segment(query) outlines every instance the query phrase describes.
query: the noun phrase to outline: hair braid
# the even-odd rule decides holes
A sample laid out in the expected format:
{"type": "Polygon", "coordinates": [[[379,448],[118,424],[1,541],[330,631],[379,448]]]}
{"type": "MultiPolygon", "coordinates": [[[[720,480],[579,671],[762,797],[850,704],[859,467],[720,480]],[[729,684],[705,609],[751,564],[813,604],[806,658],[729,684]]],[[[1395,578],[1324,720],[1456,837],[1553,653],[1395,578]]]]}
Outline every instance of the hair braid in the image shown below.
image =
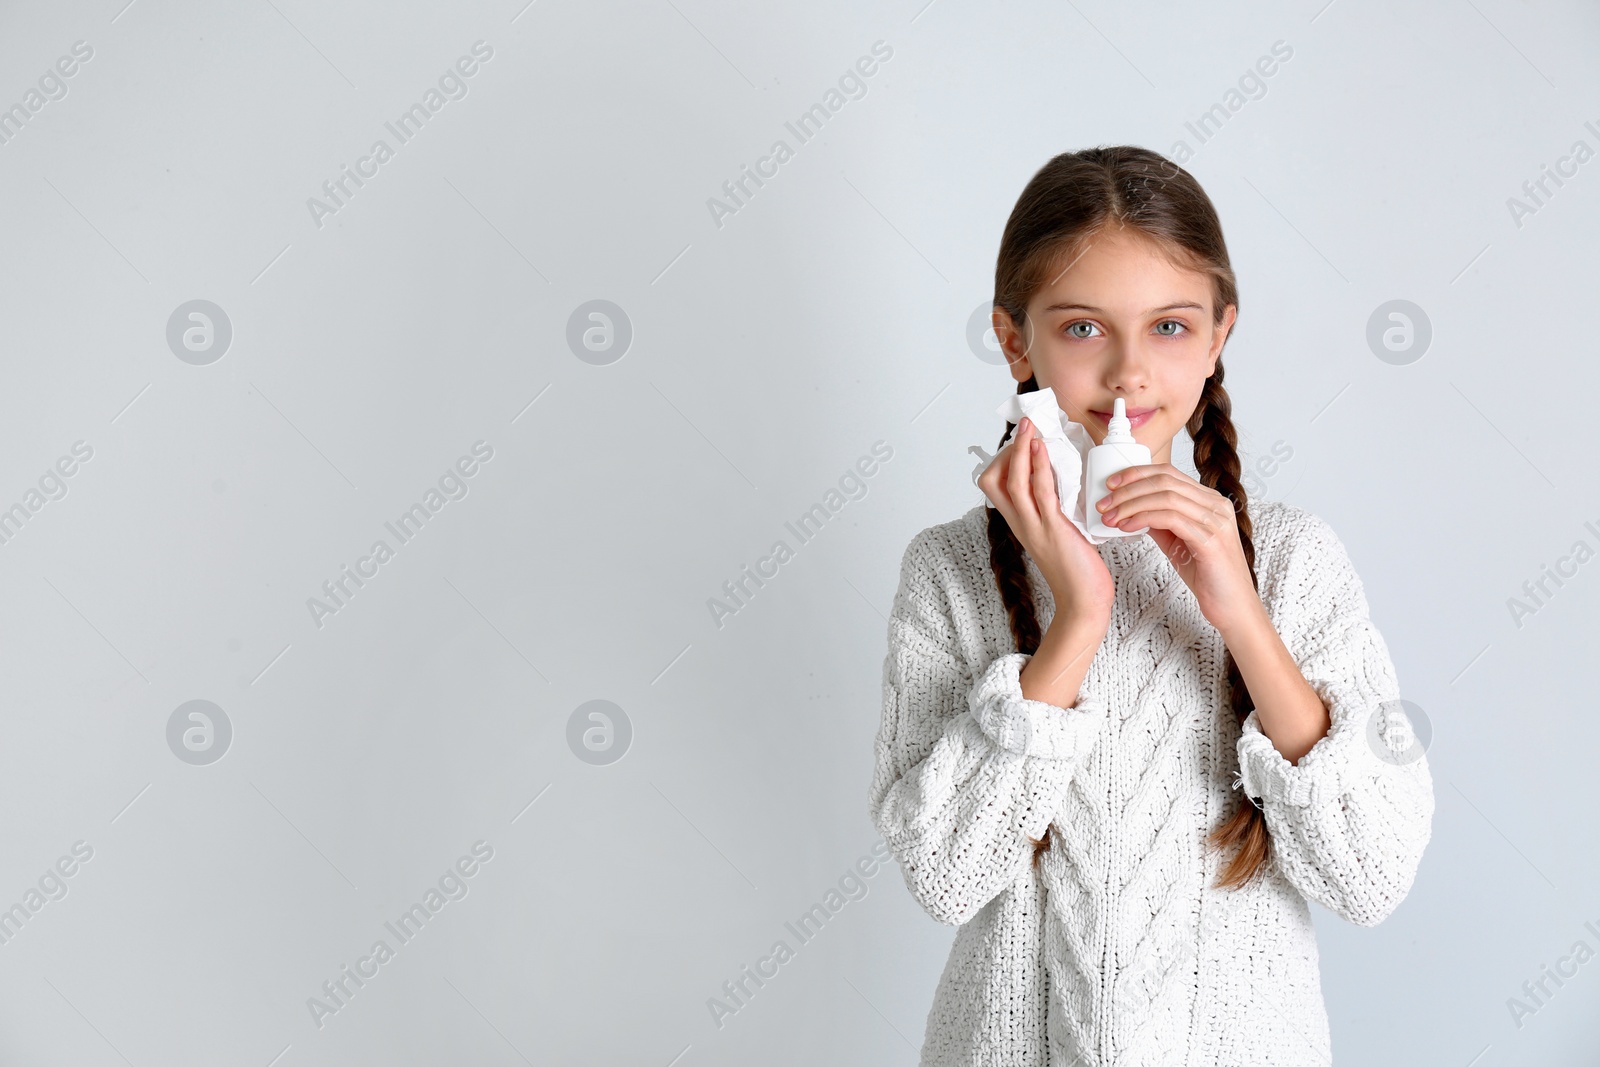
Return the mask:
{"type": "MultiPolygon", "coordinates": [[[[1254,587],[1257,583],[1253,530],[1246,494],[1241,483],[1236,432],[1231,420],[1231,401],[1223,385],[1224,367],[1219,357],[1213,375],[1207,379],[1199,402],[1186,427],[1193,441],[1193,459],[1201,483],[1231,499],[1240,541],[1254,587]]],[[[1219,876],[1219,888],[1238,888],[1248,883],[1267,861],[1271,840],[1262,811],[1250,798],[1242,798],[1237,809],[1208,839],[1217,847],[1238,848],[1219,876]]],[[[1255,707],[1230,649],[1224,658],[1229,704],[1240,724],[1255,707]]]]}

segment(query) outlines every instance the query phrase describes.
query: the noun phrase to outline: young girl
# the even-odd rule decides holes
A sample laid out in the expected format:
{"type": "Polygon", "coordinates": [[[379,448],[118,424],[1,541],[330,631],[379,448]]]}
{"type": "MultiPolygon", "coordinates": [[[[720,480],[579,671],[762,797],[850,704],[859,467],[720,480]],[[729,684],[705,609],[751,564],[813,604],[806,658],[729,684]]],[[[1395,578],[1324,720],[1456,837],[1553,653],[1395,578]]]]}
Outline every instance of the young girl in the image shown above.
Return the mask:
{"type": "Polygon", "coordinates": [[[1061,512],[1050,465],[1028,420],[1008,430],[979,484],[988,502],[917,535],[904,553],[890,627],[869,810],[917,900],[935,920],[960,927],[929,1013],[920,1063],[926,1067],[1329,1066],[1331,1047],[1308,899],[1363,927],[1383,921],[1408,893],[1432,828],[1432,777],[1400,705],[1395,671],[1344,547],[1326,522],[1296,505],[1245,500],[1220,355],[1238,313],[1235,281],[1213,204],[1188,172],[1147,149],[1115,146],[1056,156],[1033,177],[1010,215],[999,250],[993,320],[1021,394],[1049,386],[1066,414],[1100,442],[1117,397],[1154,462],[1126,469],[1096,506],[1110,526],[1140,533],[1093,546],[1061,512]],[[1177,431],[1190,433],[1198,482],[1169,461],[1177,431]]]}

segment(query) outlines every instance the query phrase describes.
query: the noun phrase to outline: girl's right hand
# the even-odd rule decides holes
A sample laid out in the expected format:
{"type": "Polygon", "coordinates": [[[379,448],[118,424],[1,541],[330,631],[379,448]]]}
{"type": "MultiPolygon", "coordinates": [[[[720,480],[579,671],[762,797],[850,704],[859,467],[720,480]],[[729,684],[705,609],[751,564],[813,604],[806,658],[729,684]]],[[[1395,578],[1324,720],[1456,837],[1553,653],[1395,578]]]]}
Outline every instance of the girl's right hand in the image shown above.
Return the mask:
{"type": "Polygon", "coordinates": [[[1029,556],[1036,562],[1055,599],[1057,616],[1086,616],[1109,621],[1114,597],[1114,582],[1097,550],[1063,513],[1055,486],[1055,477],[1045,449],[1030,420],[1024,417],[1010,441],[977,480],[980,488],[1001,513],[1029,556]]]}

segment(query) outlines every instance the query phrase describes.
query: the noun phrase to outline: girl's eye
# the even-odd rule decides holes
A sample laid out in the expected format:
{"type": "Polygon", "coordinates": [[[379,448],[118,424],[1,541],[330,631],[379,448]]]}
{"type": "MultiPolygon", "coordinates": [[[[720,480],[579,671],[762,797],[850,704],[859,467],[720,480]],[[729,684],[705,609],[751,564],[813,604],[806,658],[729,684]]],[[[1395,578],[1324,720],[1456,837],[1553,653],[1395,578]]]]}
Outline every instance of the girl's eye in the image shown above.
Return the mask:
{"type": "MultiPolygon", "coordinates": [[[[1081,327],[1085,330],[1094,331],[1098,329],[1095,324],[1087,320],[1079,320],[1069,324],[1064,328],[1067,332],[1069,337],[1076,339],[1087,339],[1095,335],[1087,332],[1077,332],[1081,327]]],[[[1179,320],[1173,319],[1163,321],[1157,324],[1158,336],[1171,337],[1179,336],[1181,331],[1188,331],[1187,325],[1179,320]],[[1176,330],[1166,330],[1165,327],[1176,327],[1176,330]]]]}

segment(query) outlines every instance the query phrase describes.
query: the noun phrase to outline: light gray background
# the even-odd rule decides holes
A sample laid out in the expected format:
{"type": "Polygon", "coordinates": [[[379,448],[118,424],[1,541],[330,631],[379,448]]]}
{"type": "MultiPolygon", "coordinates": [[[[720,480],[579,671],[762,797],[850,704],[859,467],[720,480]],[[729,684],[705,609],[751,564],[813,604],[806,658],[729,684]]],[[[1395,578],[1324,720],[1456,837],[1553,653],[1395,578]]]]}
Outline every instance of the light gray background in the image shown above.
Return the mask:
{"type": "Polygon", "coordinates": [[[1429,716],[1438,807],[1433,840],[1408,901],[1375,930],[1316,914],[1335,1046],[1341,1064],[1589,1064],[1600,1028],[1600,962],[1589,962],[1519,1028],[1506,1002],[1600,923],[1594,658],[1600,562],[1589,562],[1519,628],[1506,602],[1600,522],[1592,449],[1600,160],[1589,162],[1519,227],[1507,203],[1581,139],[1600,149],[1596,8],[1578,3],[1044,4],[450,3],[109,1],[0,8],[0,105],[11,106],[79,39],[95,54],[0,152],[4,215],[0,508],[11,508],[80,439],[94,454],[0,551],[0,907],[12,906],[80,839],[95,853],[0,951],[0,1064],[912,1064],[949,940],[887,867],[720,1029],[706,1006],[879,841],[865,813],[888,614],[906,542],[978,502],[968,445],[994,449],[1010,377],[967,345],[968,317],[991,297],[998,236],[1024,182],[1053,154],[1104,142],[1189,147],[1225,225],[1243,304],[1224,362],[1248,464],[1282,444],[1293,456],[1257,487],[1328,519],[1352,553],[1409,698],[1429,716]],[[320,1030],[305,1003],[479,839],[495,857],[320,1030]],[[480,439],[495,453],[411,543],[319,630],[305,604],[480,439]],[[305,204],[481,38],[494,58],[321,229],[305,204]],[[894,449],[866,489],[720,629],[706,605],[880,439],[894,449]],[[222,760],[192,767],[167,748],[168,716],[194,698],[221,705],[235,733],[222,760]],[[194,298],[223,307],[235,336],[221,360],[194,367],[166,345],[168,316],[194,298]],[[594,298],[622,307],[635,334],[623,359],[597,367],[568,348],[568,316],[594,298]],[[569,716],[595,698],[621,706],[634,732],[623,760],[593,767],[568,748],[569,716]],[[1380,361],[1365,340],[1375,308],[1413,300],[1433,324],[1432,346],[1407,366],[1380,361]],[[784,130],[880,39],[894,54],[809,144],[784,130]],[[1187,128],[1281,39],[1294,52],[1203,146],[1187,128]],[[796,156],[720,228],[705,203],[781,137],[796,156]]]}

